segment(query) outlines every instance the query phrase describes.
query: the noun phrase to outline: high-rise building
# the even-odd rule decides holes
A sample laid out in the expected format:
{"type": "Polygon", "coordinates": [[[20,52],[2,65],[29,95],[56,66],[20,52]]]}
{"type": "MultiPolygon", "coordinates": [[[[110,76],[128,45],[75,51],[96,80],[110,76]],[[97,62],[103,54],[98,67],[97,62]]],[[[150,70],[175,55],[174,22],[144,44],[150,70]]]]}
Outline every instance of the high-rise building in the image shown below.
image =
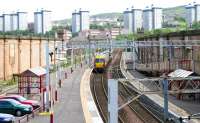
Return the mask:
{"type": "Polygon", "coordinates": [[[28,28],[28,23],[27,16],[27,12],[17,12],[17,29],[20,30],[27,30],[28,28]]]}
{"type": "Polygon", "coordinates": [[[90,26],[89,21],[89,11],[83,11],[81,10],[79,11],[80,15],[80,31],[85,31],[89,30],[90,26]]]}
{"type": "Polygon", "coordinates": [[[200,4],[196,4],[195,7],[195,18],[198,23],[200,20],[200,4]]]}
{"type": "Polygon", "coordinates": [[[18,13],[14,13],[10,14],[10,30],[6,30],[9,31],[23,30],[27,30],[28,26],[27,28],[28,24],[27,19],[27,13],[25,12],[16,12],[18,13]]]}
{"type": "Polygon", "coordinates": [[[51,11],[45,10],[40,11],[42,12],[42,16],[43,22],[42,20],[43,28],[42,32],[45,33],[51,30],[52,28],[51,14],[51,11]]]}
{"type": "Polygon", "coordinates": [[[75,11],[76,12],[72,13],[72,33],[76,33],[80,31],[80,13],[75,11]]]}
{"type": "Polygon", "coordinates": [[[11,16],[11,30],[13,31],[18,30],[18,15],[13,13],[14,14],[9,15],[11,16]]]}
{"type": "Polygon", "coordinates": [[[76,12],[72,13],[72,33],[76,33],[80,31],[88,31],[90,27],[89,18],[89,11],[83,11],[81,10],[78,12],[74,11],[76,12]]]}
{"type": "Polygon", "coordinates": [[[42,13],[40,12],[34,12],[34,32],[37,33],[42,33],[42,13]]]}
{"type": "Polygon", "coordinates": [[[0,16],[0,32],[3,32],[3,22],[4,18],[3,20],[4,16],[0,16]]]}
{"type": "Polygon", "coordinates": [[[139,32],[137,31],[142,29],[142,10],[140,9],[132,9],[132,31],[136,33],[137,32],[139,32]]]}
{"type": "Polygon", "coordinates": [[[152,9],[148,8],[147,7],[144,11],[143,9],[143,26],[144,30],[145,30],[149,31],[153,29],[153,14],[152,9]]]}
{"type": "Polygon", "coordinates": [[[186,20],[189,27],[191,27],[194,22],[199,22],[200,20],[200,4],[198,4],[194,3],[196,4],[191,5],[193,4],[190,4],[185,7],[186,9],[186,20]]]}
{"type": "Polygon", "coordinates": [[[46,10],[42,10],[39,12],[34,12],[34,32],[37,33],[43,33],[43,34],[51,30],[52,28],[51,15],[51,11],[46,10]]]}
{"type": "Polygon", "coordinates": [[[163,8],[153,7],[152,9],[152,13],[153,21],[152,19],[153,25],[152,23],[153,29],[158,29],[162,28],[162,23],[163,19],[162,14],[163,16],[162,9],[163,8]]]}
{"type": "Polygon", "coordinates": [[[144,30],[151,31],[153,29],[157,29],[162,28],[162,24],[163,18],[162,8],[155,7],[149,8],[148,7],[144,10],[143,11],[143,26],[144,30]]]}
{"type": "Polygon", "coordinates": [[[127,8],[127,10],[123,12],[124,24],[124,29],[129,33],[133,32],[133,28],[132,30],[133,26],[133,23],[132,18],[133,20],[132,11],[129,11],[127,8]]]}
{"type": "Polygon", "coordinates": [[[4,32],[11,31],[11,15],[9,14],[3,14],[3,30],[4,32]]]}
{"type": "Polygon", "coordinates": [[[189,27],[195,22],[195,6],[194,6],[190,4],[187,6],[186,7],[186,20],[189,27]]]}

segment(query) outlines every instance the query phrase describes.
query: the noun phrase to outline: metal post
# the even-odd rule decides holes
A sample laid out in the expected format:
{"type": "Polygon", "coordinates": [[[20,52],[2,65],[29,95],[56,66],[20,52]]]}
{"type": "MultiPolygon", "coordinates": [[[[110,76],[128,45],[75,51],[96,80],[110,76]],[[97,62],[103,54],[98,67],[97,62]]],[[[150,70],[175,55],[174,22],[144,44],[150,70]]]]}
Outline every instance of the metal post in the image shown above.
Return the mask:
{"type": "Polygon", "coordinates": [[[164,100],[164,119],[165,121],[168,120],[168,82],[167,78],[164,78],[163,82],[164,88],[163,86],[164,90],[163,88],[164,100]]]}
{"type": "Polygon", "coordinates": [[[89,40],[89,61],[88,62],[90,67],[91,64],[91,60],[90,62],[91,56],[91,43],[90,38],[88,38],[89,40]]]}
{"type": "Polygon", "coordinates": [[[54,123],[54,116],[52,111],[50,114],[50,123],[54,123]]]}
{"type": "Polygon", "coordinates": [[[71,51],[71,69],[73,69],[73,63],[74,65],[73,61],[74,63],[73,59],[74,61],[73,51],[73,43],[71,47],[72,48],[71,51]]]}
{"type": "Polygon", "coordinates": [[[111,53],[113,48],[112,43],[112,39],[110,39],[110,53],[111,53]]]}
{"type": "Polygon", "coordinates": [[[181,117],[180,116],[179,121],[181,123],[183,123],[183,118],[181,117]]]}
{"type": "Polygon", "coordinates": [[[76,67],[76,53],[74,57],[75,65],[75,69],[76,67]]]}
{"type": "Polygon", "coordinates": [[[49,73],[49,51],[48,40],[46,43],[46,73],[47,71],[46,76],[46,84],[45,82],[46,88],[46,94],[45,98],[46,97],[45,103],[46,107],[45,105],[46,111],[49,111],[49,76],[50,78],[49,73]]]}
{"type": "Polygon", "coordinates": [[[135,57],[136,59],[135,55],[136,57],[134,50],[135,52],[135,44],[133,40],[132,54],[133,52],[132,56],[133,60],[132,58],[133,62],[133,70],[135,70],[135,57]]]}
{"type": "Polygon", "coordinates": [[[86,65],[87,63],[87,44],[84,44],[85,49],[83,49],[84,53],[84,59],[86,65]]]}
{"type": "Polygon", "coordinates": [[[58,52],[59,50],[58,59],[58,74],[59,82],[61,82],[61,65],[60,61],[61,57],[61,53],[59,49],[58,52]]]}
{"type": "Polygon", "coordinates": [[[195,65],[194,52],[194,48],[196,48],[192,46],[192,71],[195,72],[195,65]]]}
{"type": "Polygon", "coordinates": [[[108,110],[109,114],[108,119],[108,123],[118,123],[118,81],[117,81],[113,79],[109,79],[108,82],[108,110]]]}
{"type": "Polygon", "coordinates": [[[83,61],[82,63],[83,59],[82,57],[83,57],[82,53],[82,49],[81,48],[80,60],[81,60],[80,64],[82,69],[82,67],[83,61]]]}
{"type": "Polygon", "coordinates": [[[159,57],[160,57],[159,61],[162,62],[164,58],[162,57],[164,57],[163,54],[163,42],[161,38],[160,44],[160,48],[159,46],[160,50],[159,48],[160,52],[159,57]]]}
{"type": "Polygon", "coordinates": [[[171,69],[171,65],[172,53],[172,45],[168,43],[169,45],[169,52],[167,53],[169,53],[168,57],[169,67],[169,73],[171,69]]]}
{"type": "Polygon", "coordinates": [[[109,46],[109,57],[111,57],[111,41],[109,37],[108,36],[109,46]]]}

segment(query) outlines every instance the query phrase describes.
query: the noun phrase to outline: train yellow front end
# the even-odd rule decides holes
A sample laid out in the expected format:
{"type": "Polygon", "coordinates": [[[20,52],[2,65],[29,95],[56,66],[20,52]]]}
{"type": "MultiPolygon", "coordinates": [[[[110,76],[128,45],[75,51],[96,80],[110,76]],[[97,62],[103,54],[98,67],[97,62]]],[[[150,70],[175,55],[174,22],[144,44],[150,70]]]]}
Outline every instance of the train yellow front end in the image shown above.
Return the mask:
{"type": "Polygon", "coordinates": [[[99,54],[95,56],[94,63],[94,72],[102,73],[105,71],[106,65],[106,61],[105,63],[106,59],[105,61],[105,55],[103,55],[99,54]]]}

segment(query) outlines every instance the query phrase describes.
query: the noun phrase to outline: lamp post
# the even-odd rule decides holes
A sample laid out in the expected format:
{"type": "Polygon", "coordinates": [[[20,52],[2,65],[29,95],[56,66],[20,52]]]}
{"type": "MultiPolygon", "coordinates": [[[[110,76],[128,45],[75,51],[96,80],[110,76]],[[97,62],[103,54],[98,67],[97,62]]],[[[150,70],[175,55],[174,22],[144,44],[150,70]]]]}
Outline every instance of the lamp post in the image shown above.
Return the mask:
{"type": "Polygon", "coordinates": [[[49,103],[49,84],[50,86],[49,81],[49,76],[50,78],[49,71],[49,51],[48,40],[46,43],[46,73],[47,71],[46,75],[46,79],[45,83],[46,89],[45,98],[46,96],[45,101],[45,108],[48,113],[49,111],[49,106],[50,108],[49,103]]]}
{"type": "Polygon", "coordinates": [[[107,33],[107,38],[109,46],[109,57],[111,57],[112,44],[111,39],[110,40],[111,33],[109,33],[108,35],[107,33]]]}
{"type": "Polygon", "coordinates": [[[163,86],[163,90],[164,102],[164,120],[167,121],[169,117],[168,110],[168,82],[167,75],[165,74],[161,77],[163,77],[163,81],[162,82],[163,86]]]}
{"type": "Polygon", "coordinates": [[[123,19],[119,18],[118,17],[117,22],[119,22],[119,35],[121,35],[121,31],[123,19]]]}
{"type": "Polygon", "coordinates": [[[91,57],[90,55],[91,51],[91,46],[90,33],[89,34],[87,38],[89,43],[89,59],[88,57],[89,60],[88,62],[90,67],[91,63],[90,61],[91,57]]]}
{"type": "Polygon", "coordinates": [[[74,56],[73,51],[74,53],[73,48],[73,44],[71,44],[71,74],[73,71],[73,66],[74,62],[73,59],[74,61],[74,56]]]}

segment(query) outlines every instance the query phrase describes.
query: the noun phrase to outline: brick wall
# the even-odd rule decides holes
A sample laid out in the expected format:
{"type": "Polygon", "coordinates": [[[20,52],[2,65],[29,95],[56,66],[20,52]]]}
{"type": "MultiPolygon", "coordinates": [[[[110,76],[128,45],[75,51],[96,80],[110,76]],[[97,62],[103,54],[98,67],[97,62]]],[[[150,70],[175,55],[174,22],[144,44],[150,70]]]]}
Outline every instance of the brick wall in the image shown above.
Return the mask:
{"type": "MultiPolygon", "coordinates": [[[[181,47],[174,49],[174,55],[177,59],[182,60],[187,59],[191,59],[192,61],[192,53],[193,51],[194,67],[194,72],[200,74],[200,51],[199,53],[200,47],[198,46],[193,46],[191,50],[186,49],[181,47]]],[[[139,39],[145,41],[145,40],[152,41],[159,40],[157,41],[169,40],[173,42],[174,41],[183,41],[184,43],[184,40],[200,40],[200,33],[199,29],[198,31],[192,31],[187,33],[187,32],[180,34],[182,33],[172,33],[168,35],[166,35],[159,37],[147,37],[139,39]]],[[[148,52],[149,52],[148,48],[140,48],[141,54],[142,55],[141,58],[143,62],[141,63],[147,63],[146,60],[149,56],[144,54],[148,52]]],[[[155,50],[150,51],[153,52],[153,57],[152,57],[154,60],[159,58],[159,52],[155,50]]],[[[168,52],[166,48],[163,48],[163,50],[165,55],[163,56],[168,56],[167,53],[168,52]]],[[[189,69],[193,69],[191,64],[189,67],[189,69]]],[[[164,61],[167,61],[167,57],[165,57],[164,61]]],[[[174,64],[172,63],[171,65],[173,66],[174,64]]]]}
{"type": "MultiPolygon", "coordinates": [[[[4,80],[9,79],[11,78],[13,74],[18,74],[30,68],[41,66],[45,66],[46,62],[45,61],[45,47],[47,40],[41,39],[35,39],[25,38],[21,39],[17,38],[1,38],[0,41],[0,80],[4,80]]],[[[54,41],[49,41],[49,45],[50,49],[51,50],[55,49],[54,41]]]]}

